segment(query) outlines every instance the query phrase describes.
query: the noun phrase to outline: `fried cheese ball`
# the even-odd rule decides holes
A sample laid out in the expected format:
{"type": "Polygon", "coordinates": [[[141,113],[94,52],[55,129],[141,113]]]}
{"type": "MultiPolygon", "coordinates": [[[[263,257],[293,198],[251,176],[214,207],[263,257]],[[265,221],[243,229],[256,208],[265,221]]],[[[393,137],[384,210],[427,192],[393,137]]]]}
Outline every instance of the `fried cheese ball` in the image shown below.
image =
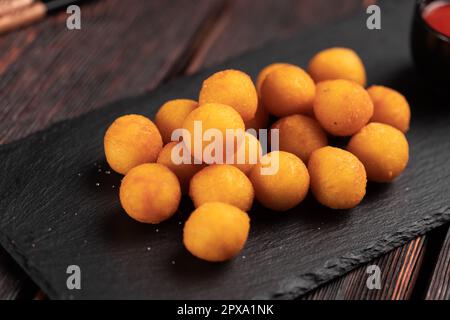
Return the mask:
{"type": "Polygon", "coordinates": [[[123,179],[120,188],[120,201],[123,208],[130,217],[140,222],[147,223],[156,224],[169,218],[177,211],[181,196],[181,191],[179,182],[175,174],[166,167],[160,164],[152,163],[150,164],[143,164],[131,169],[123,179]]]}
{"type": "Polygon", "coordinates": [[[315,119],[304,115],[292,115],[280,119],[272,125],[272,129],[279,129],[279,150],[290,152],[297,156],[303,161],[307,163],[312,152],[317,149],[328,145],[327,135],[315,119]]]}
{"type": "Polygon", "coordinates": [[[309,61],[308,72],[316,83],[327,80],[345,79],[350,81],[354,81],[364,87],[366,83],[366,74],[364,66],[360,58],[355,51],[347,48],[341,48],[338,47],[334,48],[330,48],[319,52],[309,61]]]}
{"type": "Polygon", "coordinates": [[[411,114],[409,105],[404,96],[395,90],[382,86],[375,85],[368,88],[367,90],[374,104],[374,112],[370,121],[388,124],[398,129],[404,133],[408,132],[411,114]]]}
{"type": "Polygon", "coordinates": [[[256,88],[259,95],[261,92],[261,90],[262,84],[268,74],[275,70],[279,67],[282,66],[286,66],[291,64],[285,63],[274,63],[269,65],[268,65],[261,70],[258,75],[256,82],[256,88]]]}
{"type": "Polygon", "coordinates": [[[199,96],[199,104],[201,105],[207,103],[218,103],[228,105],[234,108],[241,116],[244,121],[254,118],[257,109],[258,99],[256,89],[251,79],[248,75],[241,71],[229,69],[215,73],[204,81],[199,96]]]}
{"type": "Polygon", "coordinates": [[[181,128],[185,119],[198,105],[196,101],[188,99],[177,99],[168,101],[162,105],[157,113],[155,118],[155,122],[161,134],[164,144],[171,142],[171,136],[173,131],[179,128],[181,128]]]}
{"type": "Polygon", "coordinates": [[[193,176],[190,183],[189,194],[196,208],[207,202],[215,202],[215,201],[227,203],[235,206],[244,211],[248,211],[252,205],[254,197],[254,189],[248,177],[240,170],[232,165],[222,164],[207,166],[193,176]]]}
{"type": "Polygon", "coordinates": [[[141,164],[155,162],[163,145],[162,139],[159,131],[155,124],[149,119],[143,116],[134,114],[130,114],[118,118],[110,125],[105,134],[104,139],[104,147],[106,159],[110,167],[115,171],[121,174],[125,174],[131,169],[141,164]]]}
{"type": "Polygon", "coordinates": [[[233,158],[233,163],[231,164],[241,170],[244,174],[248,175],[254,166],[258,163],[260,158],[262,155],[262,150],[261,145],[259,141],[255,136],[251,134],[246,132],[243,138],[244,140],[237,148],[233,158]]]}
{"type": "Polygon", "coordinates": [[[206,103],[193,110],[186,118],[183,124],[183,129],[187,130],[187,136],[183,136],[183,141],[186,142],[186,146],[192,155],[197,159],[194,147],[195,139],[201,146],[201,151],[204,151],[211,142],[209,141],[204,141],[203,137],[198,137],[194,135],[195,127],[195,123],[201,123],[203,134],[209,129],[216,129],[221,132],[223,139],[222,151],[224,152],[222,162],[223,164],[226,160],[225,156],[226,152],[226,130],[229,129],[240,130],[245,131],[245,125],[241,117],[237,111],[230,106],[217,103],[206,103]]]}
{"type": "Polygon", "coordinates": [[[247,121],[244,121],[246,129],[253,129],[258,131],[258,130],[267,128],[269,121],[269,115],[262,104],[260,100],[257,108],[254,118],[251,119],[247,121]]]}
{"type": "MultiPolygon", "coordinates": [[[[171,170],[177,177],[180,183],[182,193],[187,193],[189,189],[189,183],[191,178],[206,165],[202,164],[195,164],[193,159],[191,156],[191,163],[186,163],[176,164],[172,159],[172,152],[179,142],[171,142],[164,146],[159,155],[156,162],[165,166],[171,170]]],[[[184,149],[180,149],[180,151],[177,156],[184,158],[182,153],[184,149]]]]}
{"type": "Polygon", "coordinates": [[[250,226],[250,220],[247,213],[234,206],[220,202],[209,202],[202,205],[195,210],[186,221],[183,232],[183,242],[186,248],[190,253],[199,258],[207,261],[214,262],[226,261],[234,257],[243,249],[248,237],[250,226]]]}
{"type": "Polygon", "coordinates": [[[368,123],[373,114],[373,104],[369,95],[363,87],[353,82],[346,80],[331,80],[322,82],[317,85],[316,97],[314,103],[314,113],[316,118],[324,129],[329,133],[336,136],[350,136],[357,132],[368,123]]]}
{"type": "Polygon", "coordinates": [[[310,179],[307,168],[301,160],[294,154],[282,151],[274,151],[267,154],[262,157],[260,163],[254,166],[250,174],[250,179],[254,187],[256,197],[261,204],[270,209],[278,211],[286,211],[298,205],[306,196],[309,188],[310,179]],[[265,172],[262,169],[269,170],[265,172]]]}
{"type": "Polygon", "coordinates": [[[312,113],[312,108],[316,90],[314,80],[302,69],[293,65],[287,65],[285,66],[280,66],[268,74],[262,84],[261,91],[261,96],[262,102],[267,112],[278,117],[282,117],[294,114],[303,113],[307,114],[312,113]]]}
{"type": "Polygon", "coordinates": [[[349,209],[358,205],[362,200],[366,192],[366,185],[367,181],[365,168],[358,158],[351,153],[342,149],[328,146],[316,150],[312,153],[308,164],[308,168],[311,180],[311,189],[316,199],[323,205],[333,209],[349,209]]]}
{"type": "Polygon", "coordinates": [[[351,138],[347,148],[350,152],[357,156],[364,165],[367,172],[368,179],[377,182],[391,182],[403,172],[407,165],[409,157],[409,147],[407,139],[401,131],[389,125],[374,122],[369,124],[351,138]]]}

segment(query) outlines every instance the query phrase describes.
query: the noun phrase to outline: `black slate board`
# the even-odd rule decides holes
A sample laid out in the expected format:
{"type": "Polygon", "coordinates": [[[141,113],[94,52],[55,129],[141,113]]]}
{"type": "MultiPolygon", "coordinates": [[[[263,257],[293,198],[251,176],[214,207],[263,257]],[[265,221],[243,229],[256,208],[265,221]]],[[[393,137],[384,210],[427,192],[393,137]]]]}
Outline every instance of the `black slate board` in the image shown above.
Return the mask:
{"type": "Polygon", "coordinates": [[[180,79],[149,94],[124,100],[76,119],[59,123],[47,130],[15,143],[0,147],[0,231],[1,243],[41,288],[52,298],[170,298],[193,299],[236,298],[290,298],[295,297],[421,234],[450,220],[450,141],[450,114],[449,103],[434,97],[422,85],[412,68],[408,40],[413,1],[382,1],[382,30],[369,31],[365,27],[366,15],[319,30],[302,34],[293,39],[273,45],[192,77],[180,79]],[[369,82],[390,85],[402,91],[411,102],[413,113],[412,127],[408,135],[411,146],[411,161],[405,173],[391,185],[369,184],[367,197],[360,206],[350,211],[332,211],[318,205],[310,196],[303,204],[287,213],[272,213],[256,204],[250,213],[252,221],[250,238],[242,254],[231,262],[217,264],[202,262],[189,255],[182,245],[182,223],[191,210],[190,202],[184,201],[179,213],[169,221],[157,226],[145,225],[134,222],[123,213],[118,202],[119,175],[108,173],[103,155],[102,140],[105,129],[116,117],[126,113],[140,113],[151,117],[165,100],[179,97],[196,97],[202,79],[215,70],[231,67],[241,69],[255,76],[260,68],[273,61],[287,61],[304,66],[317,50],[336,45],[352,47],[361,54],[368,70],[369,82]],[[81,290],[68,290],[66,286],[66,267],[74,264],[81,267],[81,290]]]}

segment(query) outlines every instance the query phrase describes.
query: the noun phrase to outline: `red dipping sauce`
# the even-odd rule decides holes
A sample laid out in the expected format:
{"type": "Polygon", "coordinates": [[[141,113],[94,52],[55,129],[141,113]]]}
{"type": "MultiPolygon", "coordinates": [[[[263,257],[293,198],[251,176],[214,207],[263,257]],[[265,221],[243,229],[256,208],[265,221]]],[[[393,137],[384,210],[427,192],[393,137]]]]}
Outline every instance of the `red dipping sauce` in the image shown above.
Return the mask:
{"type": "Polygon", "coordinates": [[[423,13],[423,17],[429,26],[448,37],[450,37],[450,3],[447,1],[436,1],[429,4],[425,9],[423,13]]]}

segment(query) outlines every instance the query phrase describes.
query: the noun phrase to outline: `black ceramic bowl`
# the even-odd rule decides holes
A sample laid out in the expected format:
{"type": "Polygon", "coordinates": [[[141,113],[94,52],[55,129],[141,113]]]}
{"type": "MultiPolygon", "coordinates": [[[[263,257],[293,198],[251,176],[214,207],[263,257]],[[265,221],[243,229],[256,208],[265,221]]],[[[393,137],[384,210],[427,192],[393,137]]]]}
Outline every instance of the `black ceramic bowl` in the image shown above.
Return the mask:
{"type": "Polygon", "coordinates": [[[437,0],[418,0],[416,3],[411,36],[411,44],[413,56],[416,66],[419,70],[426,78],[426,80],[431,82],[435,86],[450,90],[450,38],[437,30],[428,25],[424,18],[424,11],[427,6],[437,0]]]}

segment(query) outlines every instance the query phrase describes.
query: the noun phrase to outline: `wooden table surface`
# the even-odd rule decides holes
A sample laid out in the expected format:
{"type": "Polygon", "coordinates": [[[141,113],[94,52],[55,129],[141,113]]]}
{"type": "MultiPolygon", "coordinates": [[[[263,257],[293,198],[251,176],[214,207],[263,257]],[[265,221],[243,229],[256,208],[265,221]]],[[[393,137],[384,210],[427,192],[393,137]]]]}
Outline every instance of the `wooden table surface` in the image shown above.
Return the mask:
{"type": "MultiPolygon", "coordinates": [[[[63,11],[27,28],[0,36],[0,144],[8,143],[47,127],[57,121],[73,117],[102,106],[117,99],[147,91],[180,75],[191,73],[262,45],[269,41],[288,37],[302,30],[337,20],[362,11],[367,4],[374,1],[352,0],[178,0],[174,1],[148,0],[123,1],[119,0],[101,0],[81,4],[81,30],[69,31],[66,27],[67,14],[63,11]]],[[[450,299],[450,228],[446,225],[412,241],[369,263],[378,265],[381,270],[381,290],[367,290],[366,264],[306,295],[305,299],[450,299]]],[[[16,264],[4,250],[0,247],[0,299],[45,299],[45,295],[16,264]]]]}

